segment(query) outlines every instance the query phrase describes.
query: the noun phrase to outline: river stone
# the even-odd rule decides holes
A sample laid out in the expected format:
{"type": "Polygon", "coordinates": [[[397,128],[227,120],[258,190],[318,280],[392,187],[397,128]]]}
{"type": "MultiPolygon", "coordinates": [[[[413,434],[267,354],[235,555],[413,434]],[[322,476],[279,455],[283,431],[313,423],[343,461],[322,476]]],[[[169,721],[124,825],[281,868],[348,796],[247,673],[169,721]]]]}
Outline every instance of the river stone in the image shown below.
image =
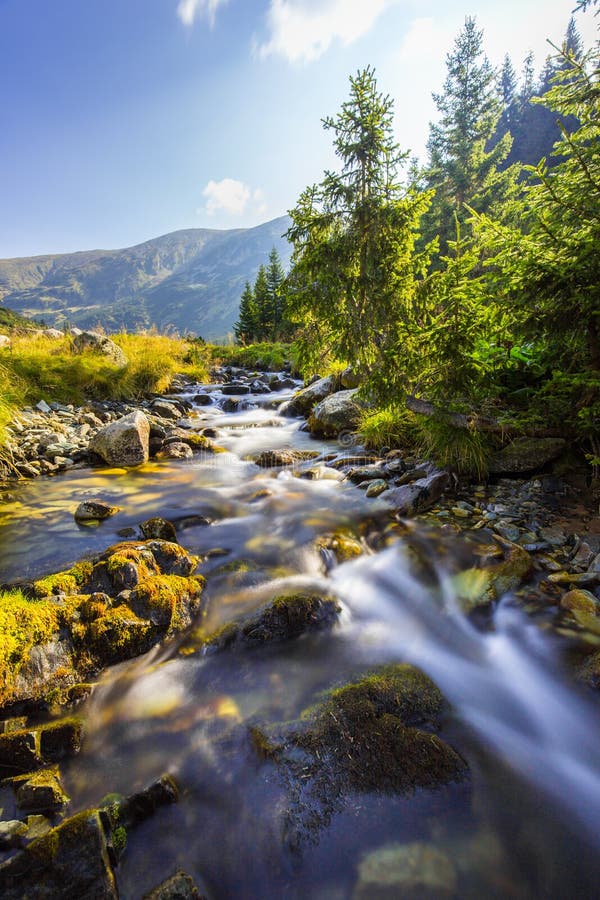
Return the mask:
{"type": "Polygon", "coordinates": [[[75,511],[74,516],[76,521],[86,522],[90,521],[103,520],[112,516],[119,512],[120,508],[111,505],[102,500],[85,500],[80,503],[75,511]]]}
{"type": "Polygon", "coordinates": [[[317,451],[306,451],[285,448],[276,450],[265,450],[251,458],[259,466],[263,468],[271,468],[291,466],[298,462],[312,459],[318,456],[317,451]]]}
{"type": "Polygon", "coordinates": [[[173,440],[175,441],[168,441],[163,444],[160,453],[161,458],[168,459],[188,459],[194,456],[193,450],[188,444],[181,441],[173,440]]]}
{"type": "Polygon", "coordinates": [[[316,405],[311,414],[308,421],[309,430],[313,433],[327,437],[335,437],[341,434],[355,431],[359,425],[361,414],[361,408],[355,400],[356,389],[339,391],[327,397],[316,405]]]}
{"type": "Polygon", "coordinates": [[[16,791],[17,804],[19,809],[34,813],[53,813],[63,808],[69,800],[62,787],[59,778],[57,769],[40,771],[35,773],[22,782],[16,791]]]}
{"type": "Polygon", "coordinates": [[[337,390],[338,386],[338,381],[336,377],[332,375],[319,379],[297,393],[287,407],[287,411],[293,415],[308,415],[315,405],[337,390]]]}
{"type": "Polygon", "coordinates": [[[148,540],[154,539],[165,540],[170,542],[177,543],[177,537],[174,525],[169,521],[161,517],[153,517],[141,523],[140,527],[143,535],[148,540]]]}
{"type": "Polygon", "coordinates": [[[387,490],[389,484],[383,479],[376,479],[370,482],[366,492],[366,497],[371,498],[380,496],[383,492],[387,490]]]}
{"type": "Polygon", "coordinates": [[[0,850],[19,848],[23,845],[23,837],[28,831],[27,825],[23,822],[19,820],[10,820],[6,821],[0,821],[0,850]]]}
{"type": "Polygon", "coordinates": [[[352,900],[451,900],[456,896],[457,882],[457,875],[453,864],[447,855],[432,845],[419,842],[405,845],[390,844],[373,851],[363,858],[359,866],[358,881],[352,896],[352,900]]]}
{"type": "Polygon", "coordinates": [[[182,871],[178,871],[173,875],[144,896],[141,900],[207,900],[201,896],[193,880],[189,875],[182,871]]]}
{"type": "Polygon", "coordinates": [[[125,466],[134,466],[147,462],[149,457],[149,438],[150,426],[147,417],[141,412],[137,410],[103,427],[92,439],[88,449],[102,458],[108,465],[116,467],[125,466]]]}
{"type": "Polygon", "coordinates": [[[111,362],[120,367],[127,366],[128,360],[123,350],[114,342],[104,335],[88,331],[75,336],[73,343],[73,347],[78,353],[82,353],[90,351],[99,353],[104,356],[111,362]]]}
{"type": "Polygon", "coordinates": [[[489,465],[489,474],[494,476],[529,475],[541,470],[549,463],[557,459],[566,448],[566,441],[562,438],[525,438],[516,439],[497,453],[492,456],[489,465]]]}
{"type": "Polygon", "coordinates": [[[441,470],[435,470],[428,475],[411,483],[387,490],[380,500],[389,508],[393,509],[398,516],[410,516],[424,511],[434,505],[441,496],[449,483],[449,474],[441,470]]]}
{"type": "Polygon", "coordinates": [[[340,382],[343,388],[348,389],[353,389],[358,388],[361,384],[361,378],[351,366],[347,366],[342,372],[340,378],[340,382]]]}
{"type": "Polygon", "coordinates": [[[119,900],[115,879],[109,859],[109,851],[105,829],[99,812],[87,810],[67,820],[43,836],[31,842],[25,850],[0,865],[0,894],[4,900],[22,900],[27,897],[43,900],[58,900],[63,897],[78,898],[82,900],[119,900]]]}
{"type": "Polygon", "coordinates": [[[224,386],[222,390],[223,395],[228,396],[237,396],[246,395],[250,393],[251,389],[249,385],[245,384],[232,383],[224,386]]]}
{"type": "Polygon", "coordinates": [[[163,399],[153,400],[151,406],[152,412],[164,419],[169,419],[176,420],[181,417],[181,413],[175,404],[163,399]]]}

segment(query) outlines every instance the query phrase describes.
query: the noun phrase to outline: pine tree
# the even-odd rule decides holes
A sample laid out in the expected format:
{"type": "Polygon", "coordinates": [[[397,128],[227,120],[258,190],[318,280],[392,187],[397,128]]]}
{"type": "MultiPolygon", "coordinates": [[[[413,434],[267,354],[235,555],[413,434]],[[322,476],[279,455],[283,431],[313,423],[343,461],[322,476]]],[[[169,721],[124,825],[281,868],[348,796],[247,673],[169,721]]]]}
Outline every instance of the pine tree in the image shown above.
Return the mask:
{"type": "Polygon", "coordinates": [[[467,18],[463,29],[456,39],[453,51],[446,57],[447,74],[442,93],[433,96],[441,116],[439,123],[431,125],[428,145],[429,159],[426,183],[436,191],[435,198],[425,222],[424,230],[427,240],[439,235],[440,251],[443,256],[455,231],[455,219],[463,224],[468,216],[466,204],[480,211],[488,210],[496,202],[502,201],[513,189],[516,173],[509,169],[502,175],[499,169],[510,149],[511,139],[508,133],[494,143],[493,139],[501,112],[501,107],[495,88],[495,74],[482,49],[483,32],[477,28],[474,18],[467,18]]]}
{"type": "Polygon", "coordinates": [[[269,315],[271,326],[270,340],[276,340],[281,338],[283,329],[285,300],[283,288],[284,284],[285,275],[277,249],[273,247],[270,253],[268,266],[266,271],[267,287],[269,298],[269,315]]]}
{"type": "Polygon", "coordinates": [[[256,340],[262,341],[271,339],[273,324],[271,301],[267,278],[267,270],[265,265],[261,265],[258,271],[253,290],[256,321],[256,340]]]}
{"type": "Polygon", "coordinates": [[[333,132],[335,152],[341,163],[341,171],[327,171],[322,182],[305,189],[291,215],[293,223],[287,234],[294,246],[289,298],[292,317],[303,326],[298,344],[305,362],[318,366],[322,354],[329,354],[341,361],[350,361],[380,395],[397,390],[403,367],[390,364],[407,344],[402,340],[418,302],[417,292],[419,262],[414,255],[415,230],[430,197],[404,191],[397,182],[399,168],[405,158],[394,141],[392,121],[393,100],[379,92],[373,69],[366,68],[350,79],[350,96],[336,116],[323,119],[324,128],[333,132]]]}
{"type": "Polygon", "coordinates": [[[241,297],[239,310],[238,319],[234,326],[234,332],[237,344],[245,344],[252,343],[255,339],[257,329],[256,312],[254,294],[249,282],[247,281],[241,297]]]}

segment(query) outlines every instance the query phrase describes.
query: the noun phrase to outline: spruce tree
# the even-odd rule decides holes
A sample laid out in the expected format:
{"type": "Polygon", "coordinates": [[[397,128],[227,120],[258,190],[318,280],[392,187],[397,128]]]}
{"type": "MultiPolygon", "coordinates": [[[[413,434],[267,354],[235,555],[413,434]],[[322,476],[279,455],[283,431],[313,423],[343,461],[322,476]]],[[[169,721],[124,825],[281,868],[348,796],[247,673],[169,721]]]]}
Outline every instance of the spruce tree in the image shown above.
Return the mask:
{"type": "Polygon", "coordinates": [[[419,219],[429,202],[429,197],[405,191],[398,183],[399,168],[405,158],[393,139],[393,100],[379,92],[373,69],[366,68],[350,79],[350,96],[336,116],[323,119],[323,126],[333,133],[334,148],[341,165],[340,171],[327,171],[321,183],[307,188],[290,214],[293,222],[287,236],[295,247],[288,300],[293,318],[303,326],[298,343],[304,363],[318,367],[325,353],[343,362],[352,362],[380,397],[397,392],[404,366],[391,363],[407,350],[406,332],[418,306],[419,259],[414,256],[414,241],[419,219]]]}
{"type": "Polygon", "coordinates": [[[425,220],[425,236],[430,240],[439,235],[440,253],[444,256],[455,232],[455,221],[462,225],[468,217],[467,205],[479,211],[490,210],[495,203],[501,203],[514,189],[516,173],[511,170],[502,173],[498,170],[510,151],[511,139],[508,133],[494,143],[493,139],[502,109],[496,91],[495,74],[483,51],[483,31],[477,28],[475,18],[467,18],[464,27],[456,39],[453,50],[446,58],[447,74],[442,93],[433,95],[441,117],[438,123],[431,125],[428,144],[429,158],[426,184],[435,190],[435,199],[425,220]]]}
{"type": "Polygon", "coordinates": [[[238,319],[234,326],[234,332],[237,344],[246,344],[251,343],[255,340],[257,327],[254,293],[248,281],[247,281],[241,297],[239,310],[238,319]]]}
{"type": "Polygon", "coordinates": [[[283,329],[285,300],[283,288],[285,275],[277,249],[273,247],[269,256],[269,261],[266,272],[267,286],[269,297],[269,316],[272,330],[270,337],[271,340],[276,340],[281,338],[283,329]]]}
{"type": "Polygon", "coordinates": [[[258,271],[253,290],[256,321],[256,340],[261,341],[270,340],[272,335],[273,325],[273,318],[270,295],[267,277],[267,270],[265,265],[261,265],[258,271]]]}

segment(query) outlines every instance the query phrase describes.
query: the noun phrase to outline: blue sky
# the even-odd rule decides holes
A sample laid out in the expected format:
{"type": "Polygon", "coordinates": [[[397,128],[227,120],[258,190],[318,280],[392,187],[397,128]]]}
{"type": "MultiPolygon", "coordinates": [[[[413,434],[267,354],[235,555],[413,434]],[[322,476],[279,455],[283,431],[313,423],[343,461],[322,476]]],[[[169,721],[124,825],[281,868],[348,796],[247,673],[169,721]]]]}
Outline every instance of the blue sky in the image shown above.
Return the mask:
{"type": "MultiPolygon", "coordinates": [[[[246,228],[287,212],[306,185],[320,179],[324,168],[334,165],[330,135],[322,130],[321,117],[335,113],[348,94],[348,76],[368,64],[375,65],[380,88],[396,98],[396,133],[402,147],[423,155],[429,121],[436,116],[430,92],[441,88],[445,70],[444,59],[467,15],[474,15],[485,32],[487,54],[496,65],[508,50],[518,70],[529,48],[535,52],[538,70],[549,50],[545,38],[561,41],[576,0],[404,0],[0,0],[0,257],[126,246],[182,227],[246,228]]],[[[590,12],[577,16],[578,27],[587,47],[596,39],[596,22],[590,12]]]]}

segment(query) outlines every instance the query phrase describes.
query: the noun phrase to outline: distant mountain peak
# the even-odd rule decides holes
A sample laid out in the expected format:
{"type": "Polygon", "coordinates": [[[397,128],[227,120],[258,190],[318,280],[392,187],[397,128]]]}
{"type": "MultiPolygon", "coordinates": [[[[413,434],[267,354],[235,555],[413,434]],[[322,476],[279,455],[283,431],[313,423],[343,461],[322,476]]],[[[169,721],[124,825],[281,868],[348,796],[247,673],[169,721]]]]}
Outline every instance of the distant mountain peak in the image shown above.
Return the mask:
{"type": "Polygon", "coordinates": [[[87,328],[100,325],[108,331],[139,330],[153,326],[161,330],[174,329],[181,333],[194,333],[209,339],[223,337],[231,331],[238,314],[239,299],[246,280],[253,281],[260,265],[267,262],[271,247],[276,247],[286,268],[292,250],[284,236],[291,221],[286,215],[254,227],[222,230],[201,228],[183,229],[153,238],[131,247],[113,250],[101,249],[0,260],[0,302],[23,315],[44,319],[47,325],[62,327],[65,323],[87,328]]]}

